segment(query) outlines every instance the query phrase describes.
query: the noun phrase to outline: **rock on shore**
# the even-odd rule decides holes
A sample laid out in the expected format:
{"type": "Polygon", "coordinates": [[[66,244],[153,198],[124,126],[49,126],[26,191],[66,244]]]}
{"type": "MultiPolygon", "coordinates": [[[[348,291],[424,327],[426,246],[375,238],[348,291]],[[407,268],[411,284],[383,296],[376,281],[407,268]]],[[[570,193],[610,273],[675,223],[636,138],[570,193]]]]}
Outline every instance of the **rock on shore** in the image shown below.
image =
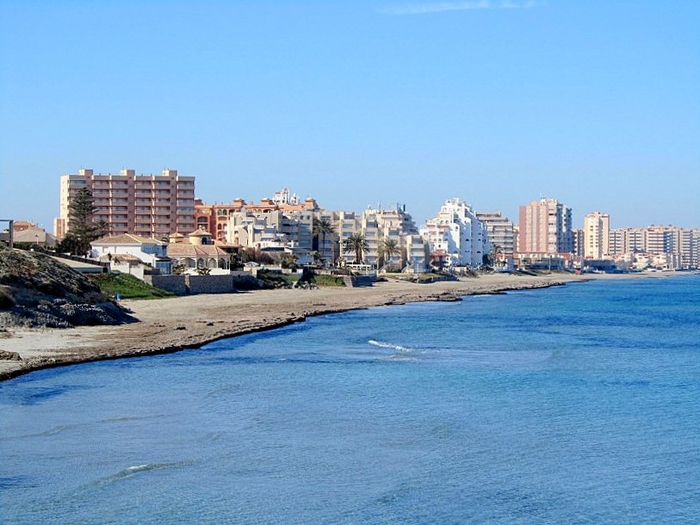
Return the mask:
{"type": "Polygon", "coordinates": [[[97,286],[86,277],[53,258],[42,253],[25,251],[0,247],[0,329],[20,327],[27,328],[65,328],[88,325],[111,325],[134,321],[133,317],[129,316],[122,308],[105,298],[97,286]]]}

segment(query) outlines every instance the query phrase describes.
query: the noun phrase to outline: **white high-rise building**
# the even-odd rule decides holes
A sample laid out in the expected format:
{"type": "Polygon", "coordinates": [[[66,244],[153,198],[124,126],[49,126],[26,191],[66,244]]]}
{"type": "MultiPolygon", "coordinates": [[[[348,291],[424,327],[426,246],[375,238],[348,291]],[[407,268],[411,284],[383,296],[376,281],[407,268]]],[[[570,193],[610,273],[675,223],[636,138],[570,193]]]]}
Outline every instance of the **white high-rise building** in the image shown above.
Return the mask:
{"type": "Polygon", "coordinates": [[[437,215],[427,221],[421,230],[421,234],[429,246],[432,260],[442,260],[448,267],[461,266],[477,266],[483,264],[484,256],[488,251],[488,242],[484,226],[470,206],[459,198],[447,199],[437,215]]]}

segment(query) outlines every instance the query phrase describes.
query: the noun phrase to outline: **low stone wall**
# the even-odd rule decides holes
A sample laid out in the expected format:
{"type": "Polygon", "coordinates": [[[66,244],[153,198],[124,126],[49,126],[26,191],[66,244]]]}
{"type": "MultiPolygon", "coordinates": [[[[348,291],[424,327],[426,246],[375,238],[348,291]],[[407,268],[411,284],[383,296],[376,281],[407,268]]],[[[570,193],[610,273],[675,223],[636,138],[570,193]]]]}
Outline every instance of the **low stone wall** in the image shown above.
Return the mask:
{"type": "Polygon", "coordinates": [[[239,272],[229,275],[145,275],[143,280],[154,286],[178,295],[201,294],[231,293],[236,292],[239,288],[244,289],[252,289],[257,287],[257,280],[246,272],[239,272]]]}
{"type": "Polygon", "coordinates": [[[219,293],[228,293],[235,292],[234,281],[233,276],[229,275],[186,275],[188,288],[190,294],[200,294],[204,293],[208,294],[219,293]]]}
{"type": "Polygon", "coordinates": [[[144,281],[154,286],[178,295],[188,295],[188,285],[184,275],[150,275],[146,274],[144,277],[144,281]]]}

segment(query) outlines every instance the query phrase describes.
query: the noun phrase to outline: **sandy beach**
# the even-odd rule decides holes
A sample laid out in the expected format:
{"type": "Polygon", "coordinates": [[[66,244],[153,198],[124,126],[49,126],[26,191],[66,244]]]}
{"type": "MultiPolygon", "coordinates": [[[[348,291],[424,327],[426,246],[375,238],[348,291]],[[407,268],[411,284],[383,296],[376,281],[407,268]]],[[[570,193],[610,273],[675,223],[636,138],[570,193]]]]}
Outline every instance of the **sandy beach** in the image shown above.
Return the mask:
{"type": "Polygon", "coordinates": [[[69,329],[15,330],[0,334],[0,350],[19,353],[21,360],[0,360],[0,380],[5,380],[34,370],[91,361],[158,354],[196,348],[215,340],[269,329],[303,321],[306,317],[370,307],[426,301],[453,301],[467,295],[546,287],[595,278],[625,278],[630,276],[581,276],[562,274],[535,276],[521,276],[506,274],[493,274],[457,281],[422,284],[398,281],[379,282],[370,287],[354,288],[282,289],[212,295],[198,295],[156,300],[134,300],[121,302],[139,322],[115,326],[92,326],[69,329]]]}

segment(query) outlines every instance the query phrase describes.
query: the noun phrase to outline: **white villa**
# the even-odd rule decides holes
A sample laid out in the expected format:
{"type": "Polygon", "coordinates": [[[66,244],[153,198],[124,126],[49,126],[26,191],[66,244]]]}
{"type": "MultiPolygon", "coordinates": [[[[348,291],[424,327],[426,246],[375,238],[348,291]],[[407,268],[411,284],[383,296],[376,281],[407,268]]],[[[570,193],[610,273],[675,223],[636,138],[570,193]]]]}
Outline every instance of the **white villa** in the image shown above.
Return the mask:
{"type": "Polygon", "coordinates": [[[136,266],[136,261],[158,269],[165,273],[170,273],[171,262],[167,254],[167,243],[153,238],[147,238],[132,234],[124,234],[120,235],[103,237],[91,243],[93,254],[96,258],[108,262],[114,267],[128,262],[130,268],[136,266]]]}

